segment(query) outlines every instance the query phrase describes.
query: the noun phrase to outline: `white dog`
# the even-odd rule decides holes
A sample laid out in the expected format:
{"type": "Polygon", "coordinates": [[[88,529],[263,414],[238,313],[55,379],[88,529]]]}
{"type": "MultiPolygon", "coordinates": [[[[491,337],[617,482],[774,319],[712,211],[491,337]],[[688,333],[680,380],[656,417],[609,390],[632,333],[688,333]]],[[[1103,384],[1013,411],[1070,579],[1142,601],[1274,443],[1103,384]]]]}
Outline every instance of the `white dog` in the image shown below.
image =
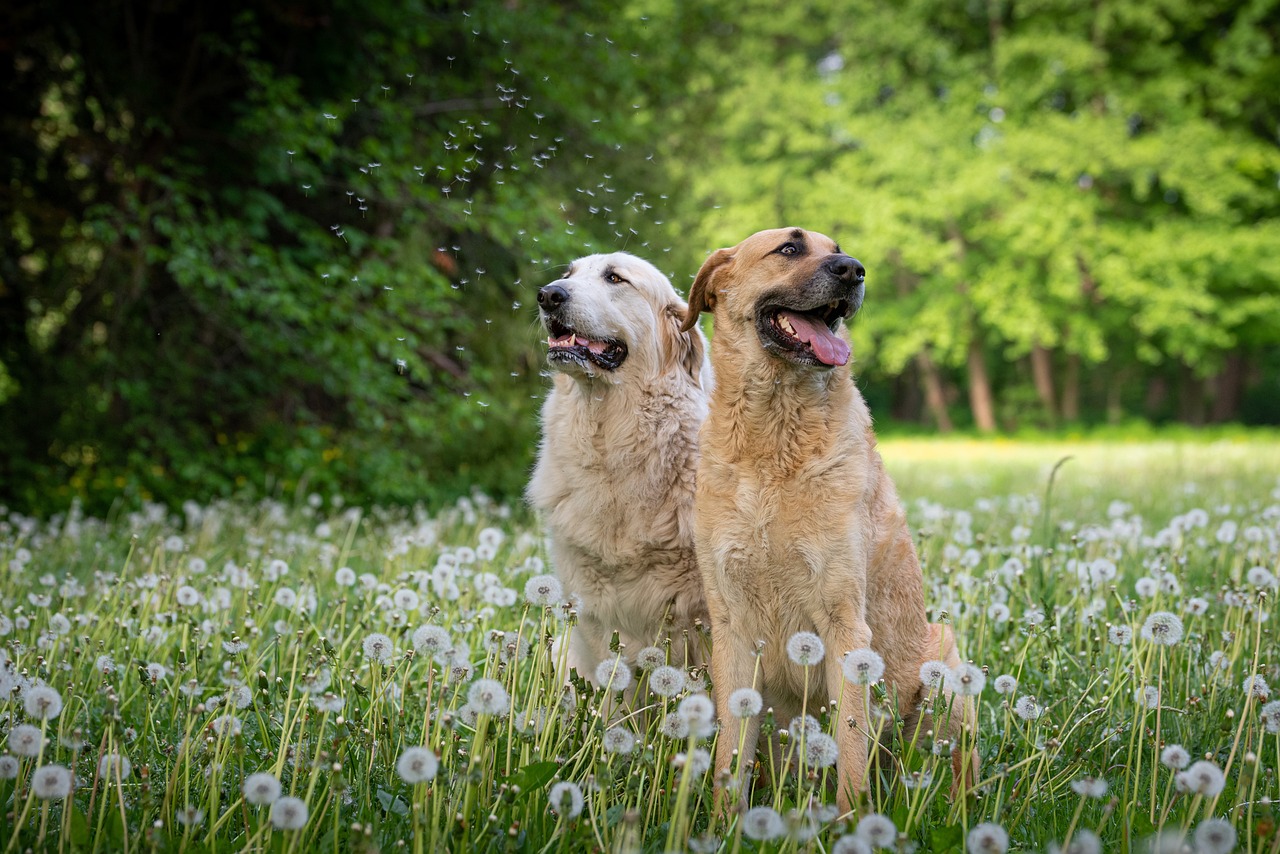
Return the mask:
{"type": "Polygon", "coordinates": [[[568,663],[592,681],[598,664],[611,655],[609,644],[615,630],[629,658],[643,647],[670,642],[670,663],[688,667],[705,660],[706,635],[693,632],[697,619],[706,627],[706,607],[694,555],[693,510],[698,430],[706,415],[711,376],[705,339],[697,328],[682,332],[687,306],[660,271],[647,262],[625,253],[586,256],[573,262],[563,278],[539,289],[540,319],[548,335],[548,365],[557,373],[542,412],[542,442],[526,497],[541,514],[549,534],[551,559],[568,597],[579,602],[579,622],[572,635],[568,663]]]}

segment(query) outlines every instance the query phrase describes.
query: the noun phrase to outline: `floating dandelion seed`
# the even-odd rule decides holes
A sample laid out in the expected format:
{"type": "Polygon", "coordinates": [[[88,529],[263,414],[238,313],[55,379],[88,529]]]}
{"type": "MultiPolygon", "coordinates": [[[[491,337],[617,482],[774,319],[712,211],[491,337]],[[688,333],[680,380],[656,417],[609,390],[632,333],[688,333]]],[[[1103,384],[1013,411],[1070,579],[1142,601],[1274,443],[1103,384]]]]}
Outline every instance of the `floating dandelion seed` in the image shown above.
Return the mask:
{"type": "Polygon", "coordinates": [[[270,819],[274,827],[281,830],[297,830],[302,828],[306,825],[309,815],[308,807],[305,802],[298,798],[290,796],[283,796],[272,802],[270,810],[270,819]]]}
{"type": "Polygon", "coordinates": [[[436,776],[439,763],[436,754],[430,748],[417,746],[405,749],[398,760],[396,766],[397,773],[406,783],[415,784],[430,781],[436,776]]]}
{"type": "Polygon", "coordinates": [[[584,804],[584,797],[580,788],[572,782],[562,781],[552,786],[549,793],[549,801],[551,810],[563,818],[571,820],[576,818],[581,814],[584,804]]]}
{"type": "Polygon", "coordinates": [[[801,631],[792,635],[787,642],[786,649],[789,658],[795,663],[802,666],[808,666],[815,665],[821,662],[825,653],[825,646],[822,640],[814,633],[801,631]]]}
{"type": "Polygon", "coordinates": [[[1008,834],[1000,825],[990,822],[985,822],[972,827],[966,839],[968,851],[972,854],[1004,854],[1008,850],[1009,842],[1008,834]]]}
{"type": "Polygon", "coordinates": [[[883,676],[884,668],[884,662],[881,656],[873,650],[869,649],[852,650],[846,654],[842,662],[842,670],[846,680],[859,685],[870,685],[876,682],[883,676]]]}
{"type": "Polygon", "coordinates": [[[763,700],[761,694],[753,688],[746,687],[737,689],[731,693],[728,701],[729,711],[733,716],[742,719],[753,717],[761,712],[763,705],[763,700]]]}
{"type": "Polygon", "coordinates": [[[1165,611],[1152,613],[1145,621],[1141,631],[1142,638],[1150,642],[1165,646],[1173,646],[1180,642],[1183,636],[1183,625],[1181,619],[1175,614],[1165,611]]]}
{"type": "Polygon", "coordinates": [[[785,831],[785,826],[782,818],[773,808],[766,806],[758,806],[749,810],[742,816],[741,823],[743,834],[750,839],[757,841],[769,841],[781,837],[785,831]]]}
{"type": "Polygon", "coordinates": [[[247,802],[254,805],[263,805],[272,803],[281,796],[282,788],[280,781],[272,774],[267,772],[258,772],[251,775],[245,779],[243,786],[244,797],[247,802]]]}

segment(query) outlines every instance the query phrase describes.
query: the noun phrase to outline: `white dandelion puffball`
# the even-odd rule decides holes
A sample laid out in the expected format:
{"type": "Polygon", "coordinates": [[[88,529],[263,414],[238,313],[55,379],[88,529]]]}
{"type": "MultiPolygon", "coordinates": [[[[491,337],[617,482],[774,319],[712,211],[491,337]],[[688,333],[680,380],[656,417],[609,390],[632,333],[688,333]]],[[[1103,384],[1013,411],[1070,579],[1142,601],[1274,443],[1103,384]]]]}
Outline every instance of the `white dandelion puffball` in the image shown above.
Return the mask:
{"type": "Polygon", "coordinates": [[[1243,692],[1247,695],[1251,695],[1254,699],[1264,702],[1269,698],[1271,691],[1269,686],[1264,678],[1260,675],[1255,674],[1246,678],[1243,684],[1243,692]]]}
{"type": "Polygon", "coordinates": [[[0,779],[4,780],[15,779],[18,775],[20,768],[20,764],[17,758],[11,755],[0,755],[0,779]]]}
{"type": "Polygon", "coordinates": [[[476,680],[468,690],[468,701],[480,714],[497,715],[506,715],[510,710],[511,703],[509,694],[501,683],[492,679],[482,678],[476,680]]]}
{"type": "Polygon", "coordinates": [[[1221,769],[1213,762],[1206,760],[1201,760],[1192,764],[1178,775],[1190,792],[1212,797],[1218,795],[1223,789],[1225,785],[1225,777],[1221,769]]]}
{"type": "Polygon", "coordinates": [[[50,764],[36,769],[33,773],[31,779],[31,791],[38,798],[44,800],[59,800],[64,799],[70,795],[73,787],[74,779],[71,771],[62,765],[50,764]]]}
{"type": "Polygon", "coordinates": [[[637,654],[636,659],[637,666],[642,670],[647,672],[653,670],[666,664],[667,658],[665,651],[658,647],[652,646],[642,648],[637,654]]]}
{"type": "Polygon", "coordinates": [[[1232,824],[1227,820],[1216,818],[1211,818],[1203,821],[1195,828],[1194,837],[1198,854],[1228,854],[1234,850],[1237,842],[1237,834],[1232,824]]]}
{"type": "Polygon", "coordinates": [[[1263,723],[1265,730],[1269,733],[1280,733],[1280,700],[1276,700],[1267,703],[1260,708],[1260,717],[1263,723]]]}
{"type": "Polygon", "coordinates": [[[102,756],[98,765],[98,773],[99,777],[113,780],[118,778],[122,780],[130,776],[132,768],[130,760],[124,756],[113,752],[102,756]]]}
{"type": "Polygon", "coordinates": [[[600,662],[595,669],[595,683],[606,690],[622,692],[626,690],[632,682],[632,672],[629,666],[620,655],[600,662]]]}
{"type": "Polygon", "coordinates": [[[563,599],[563,589],[561,584],[555,576],[547,574],[533,577],[525,585],[524,592],[527,602],[536,607],[552,607],[560,604],[563,599]]]}
{"type": "Polygon", "coordinates": [[[430,781],[436,776],[439,762],[435,752],[426,747],[416,746],[407,748],[403,751],[396,764],[397,773],[406,783],[415,784],[430,781]]]}
{"type": "Polygon", "coordinates": [[[1108,630],[1108,642],[1114,645],[1122,647],[1128,646],[1132,642],[1133,632],[1130,626],[1123,624],[1111,625],[1108,630]]]}
{"type": "Polygon", "coordinates": [[[678,714],[692,724],[713,724],[715,716],[713,703],[709,697],[703,694],[695,694],[684,698],[680,703],[677,709],[678,714]]]}
{"type": "Polygon", "coordinates": [[[38,756],[43,745],[44,738],[40,728],[27,724],[21,724],[13,727],[10,731],[8,740],[10,749],[14,755],[25,757],[34,757],[38,756]]]}
{"type": "Polygon", "coordinates": [[[861,649],[848,652],[842,662],[842,670],[846,680],[859,685],[871,685],[878,681],[884,674],[884,662],[882,657],[872,649],[861,649]]]}
{"type": "Polygon", "coordinates": [[[1036,700],[1033,696],[1028,695],[1024,695],[1017,700],[1013,707],[1014,713],[1020,718],[1025,721],[1034,721],[1038,719],[1043,715],[1044,709],[1036,700]]]}
{"type": "Polygon", "coordinates": [[[674,697],[684,690],[687,681],[684,671],[669,665],[662,665],[649,673],[649,686],[651,691],[661,697],[674,697]]]}
{"type": "Polygon", "coordinates": [[[838,758],[838,746],[835,739],[825,733],[820,732],[807,736],[805,746],[807,764],[814,768],[826,768],[835,765],[838,758]]]}
{"type": "Polygon", "coordinates": [[[1177,615],[1167,611],[1160,611],[1150,615],[1144,623],[1141,632],[1143,639],[1156,644],[1166,646],[1173,646],[1180,642],[1183,636],[1183,623],[1177,615]]]}
{"type": "Polygon", "coordinates": [[[1169,744],[1161,750],[1160,759],[1161,763],[1172,770],[1182,770],[1190,763],[1190,754],[1184,747],[1178,744],[1169,744]]]}
{"type": "Polygon", "coordinates": [[[944,662],[935,660],[924,662],[921,666],[919,672],[920,679],[926,690],[932,691],[942,687],[950,670],[949,666],[944,662]]]}
{"type": "Polygon", "coordinates": [[[776,839],[783,835],[785,828],[782,817],[771,807],[759,806],[749,810],[742,816],[741,823],[743,834],[750,839],[758,841],[767,841],[776,839]]]}
{"type": "Polygon", "coordinates": [[[849,834],[838,839],[830,849],[831,854],[872,854],[872,849],[866,841],[854,834],[849,834]]]}
{"type": "Polygon", "coordinates": [[[1158,687],[1150,685],[1135,688],[1134,695],[1134,701],[1148,710],[1157,708],[1160,704],[1160,693],[1158,687]]]}
{"type": "Polygon", "coordinates": [[[250,775],[244,780],[243,789],[244,797],[247,802],[254,805],[263,805],[272,803],[281,796],[282,788],[280,781],[272,774],[267,772],[259,772],[250,775]]]}
{"type": "Polygon", "coordinates": [[[549,793],[550,808],[560,817],[572,820],[580,815],[584,806],[584,797],[580,788],[572,782],[562,781],[552,786],[549,793]]]}
{"type": "Polygon", "coordinates": [[[882,814],[872,813],[865,816],[859,821],[855,831],[857,835],[874,848],[887,848],[893,844],[897,836],[897,828],[892,820],[882,814]]]}
{"type": "Polygon", "coordinates": [[[825,647],[823,641],[814,633],[801,631],[793,634],[787,642],[786,649],[789,658],[798,665],[807,666],[815,665],[821,662],[825,654],[825,647]]]}
{"type": "Polygon", "coordinates": [[[1072,790],[1083,797],[1098,799],[1104,798],[1108,790],[1108,784],[1105,779],[1092,777],[1084,777],[1072,781],[1071,786],[1072,790]]]}
{"type": "Polygon", "coordinates": [[[619,726],[615,726],[606,730],[602,737],[603,747],[607,754],[628,755],[634,750],[636,742],[635,736],[628,730],[619,726]]]}
{"type": "Polygon", "coordinates": [[[424,625],[417,628],[411,636],[411,643],[418,654],[434,657],[448,650],[452,643],[450,633],[442,627],[435,625],[424,625]]]}
{"type": "Polygon", "coordinates": [[[363,653],[369,660],[380,664],[388,662],[391,658],[395,651],[394,641],[386,634],[374,632],[364,638],[362,645],[363,653]]]}
{"type": "Polygon", "coordinates": [[[970,830],[966,840],[968,851],[972,854],[1004,854],[1008,851],[1009,841],[1008,833],[998,824],[990,822],[985,822],[975,826],[970,830]]]}
{"type": "Polygon", "coordinates": [[[963,663],[948,671],[944,679],[944,685],[945,689],[955,694],[963,696],[975,696],[980,694],[985,687],[986,675],[979,666],[969,663],[963,663]]]}
{"type": "Polygon", "coordinates": [[[305,802],[298,798],[290,796],[283,796],[272,802],[270,810],[270,819],[274,827],[281,830],[297,830],[302,828],[306,825],[309,814],[308,808],[305,802]]]}
{"type": "Polygon", "coordinates": [[[1004,674],[997,677],[994,681],[994,688],[997,693],[1008,696],[1013,694],[1017,691],[1018,680],[1013,676],[1008,674],[1004,674]]]}
{"type": "Polygon", "coordinates": [[[763,700],[761,694],[753,688],[745,687],[734,690],[728,699],[729,713],[737,718],[744,719],[753,717],[761,712],[763,705],[763,700]]]}
{"type": "Polygon", "coordinates": [[[55,689],[46,685],[38,685],[26,691],[23,700],[23,707],[29,717],[38,720],[47,720],[55,718],[59,715],[62,709],[63,703],[60,693],[55,689]]]}

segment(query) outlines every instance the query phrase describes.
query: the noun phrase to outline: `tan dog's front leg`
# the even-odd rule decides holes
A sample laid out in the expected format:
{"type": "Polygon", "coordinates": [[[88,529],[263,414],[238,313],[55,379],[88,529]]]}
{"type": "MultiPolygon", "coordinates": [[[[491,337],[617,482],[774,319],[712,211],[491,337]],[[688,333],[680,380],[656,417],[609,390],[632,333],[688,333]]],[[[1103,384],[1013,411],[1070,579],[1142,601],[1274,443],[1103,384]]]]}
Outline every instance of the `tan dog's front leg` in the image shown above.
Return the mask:
{"type": "Polygon", "coordinates": [[[871,632],[864,619],[850,608],[843,613],[831,615],[827,636],[823,639],[827,649],[824,665],[828,691],[839,698],[835,716],[835,736],[838,747],[837,772],[837,805],[843,814],[851,811],[858,794],[865,788],[869,750],[868,741],[869,728],[864,686],[852,684],[845,680],[843,672],[843,658],[848,651],[870,648],[871,632]]]}
{"type": "Polygon", "coordinates": [[[753,687],[755,658],[751,639],[742,637],[731,623],[732,617],[717,596],[708,596],[708,603],[712,625],[711,673],[720,728],[717,738],[715,770],[718,813],[726,811],[732,803],[745,803],[759,737],[761,722],[758,714],[745,719],[734,716],[730,704],[730,695],[739,688],[753,687]],[[733,791],[724,791],[727,782],[733,791]],[[738,768],[732,767],[736,755],[738,768]]]}

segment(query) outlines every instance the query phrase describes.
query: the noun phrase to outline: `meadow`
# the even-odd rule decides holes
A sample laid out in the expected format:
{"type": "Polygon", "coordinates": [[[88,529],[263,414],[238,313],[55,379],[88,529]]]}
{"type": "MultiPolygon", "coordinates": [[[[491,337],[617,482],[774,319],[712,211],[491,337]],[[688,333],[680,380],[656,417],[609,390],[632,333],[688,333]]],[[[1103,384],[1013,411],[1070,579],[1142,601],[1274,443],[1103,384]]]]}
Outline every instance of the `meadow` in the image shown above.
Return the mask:
{"type": "Polygon", "coordinates": [[[706,674],[669,667],[664,648],[620,649],[609,694],[557,677],[558,638],[572,632],[575,612],[552,575],[540,534],[526,509],[474,495],[440,511],[347,506],[336,494],[146,507],[96,520],[73,510],[43,521],[0,510],[0,697],[0,849],[14,851],[811,851],[1114,851],[1275,852],[1280,849],[1273,799],[1280,798],[1280,671],[1271,619],[1280,563],[1280,446],[1274,438],[1230,441],[1044,443],[896,440],[881,444],[922,552],[931,617],[954,625],[964,658],[978,667],[962,684],[979,701],[980,778],[974,791],[951,799],[950,744],[900,733],[884,685],[864,685],[888,734],[856,816],[835,811],[827,709],[807,721],[764,721],[793,751],[795,769],[761,763],[750,810],[715,821],[710,767],[715,731],[706,674]]]}

